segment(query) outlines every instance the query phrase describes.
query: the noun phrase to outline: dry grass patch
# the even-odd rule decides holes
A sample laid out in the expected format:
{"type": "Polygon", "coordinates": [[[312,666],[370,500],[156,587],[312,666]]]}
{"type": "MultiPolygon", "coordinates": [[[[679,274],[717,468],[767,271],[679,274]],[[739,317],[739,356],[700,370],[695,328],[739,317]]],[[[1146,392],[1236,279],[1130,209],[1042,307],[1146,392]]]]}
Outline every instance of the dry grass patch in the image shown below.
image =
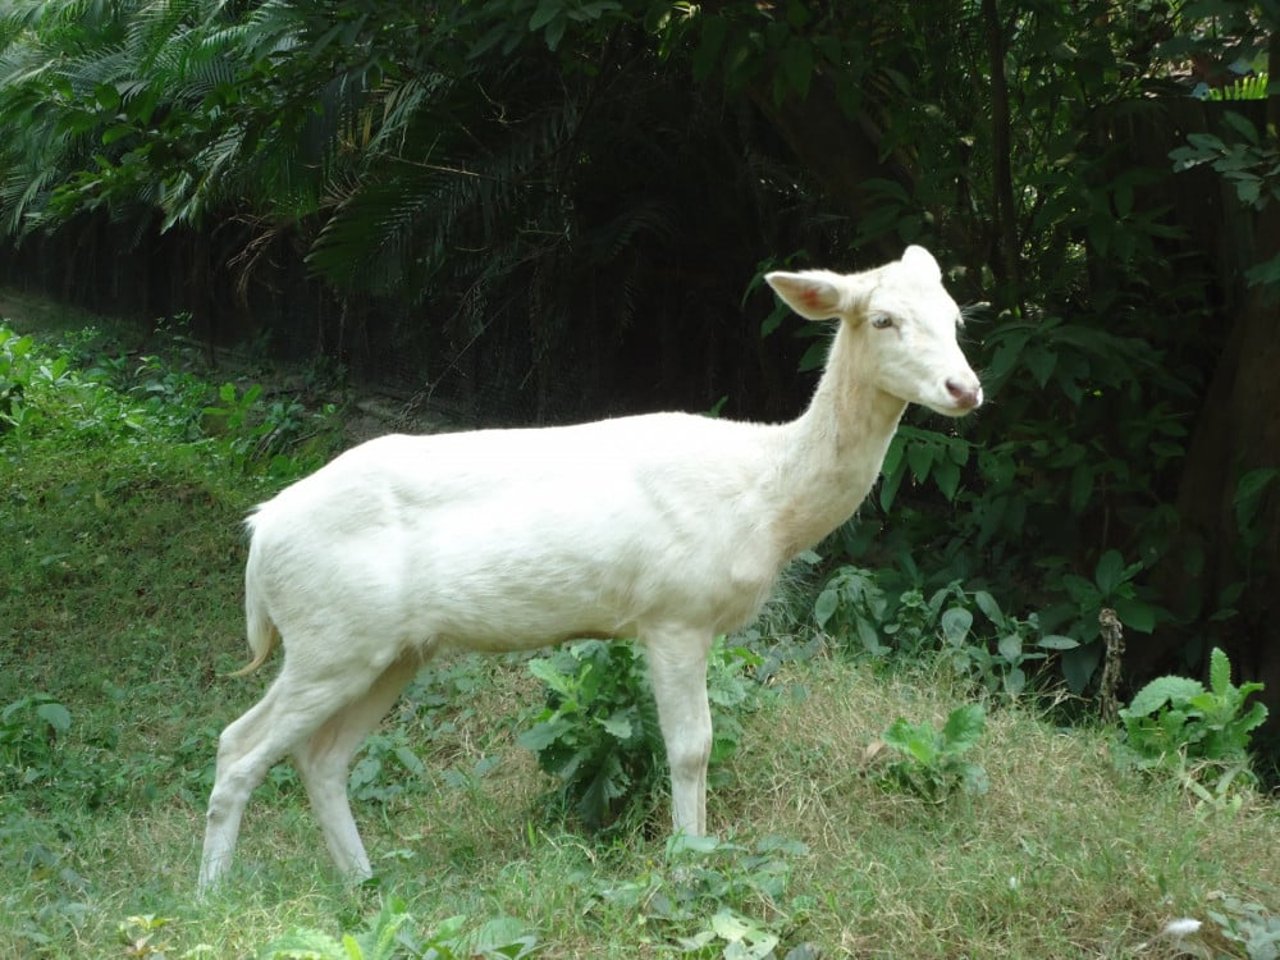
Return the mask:
{"type": "Polygon", "coordinates": [[[1117,771],[1109,759],[1106,735],[1091,729],[1058,730],[1026,706],[992,708],[984,737],[972,755],[988,772],[991,789],[983,796],[956,795],[937,805],[886,787],[867,769],[865,750],[898,715],[940,724],[965,695],[945,674],[878,675],[869,669],[820,662],[806,669],[807,698],[774,704],[749,729],[736,764],[738,785],[714,807],[716,820],[799,838],[812,853],[798,869],[795,890],[820,906],[809,915],[813,938],[859,957],[1068,957],[1177,955],[1177,946],[1157,936],[1169,920],[1184,916],[1203,918],[1216,890],[1280,907],[1280,859],[1261,852],[1280,849],[1280,814],[1273,799],[1252,795],[1236,813],[1194,805],[1177,785],[1117,771]]]}

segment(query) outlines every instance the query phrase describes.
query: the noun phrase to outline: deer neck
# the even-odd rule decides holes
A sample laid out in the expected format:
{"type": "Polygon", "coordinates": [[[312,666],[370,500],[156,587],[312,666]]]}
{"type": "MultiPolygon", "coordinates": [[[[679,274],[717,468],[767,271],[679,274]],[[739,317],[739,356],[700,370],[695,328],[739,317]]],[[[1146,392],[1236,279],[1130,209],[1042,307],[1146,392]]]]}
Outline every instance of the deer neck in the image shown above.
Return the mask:
{"type": "Polygon", "coordinates": [[[777,501],[781,506],[774,533],[787,559],[815,544],[850,517],[865,498],[879,474],[890,443],[907,403],[877,388],[859,365],[851,334],[841,322],[822,377],[807,411],[784,428],[779,461],[777,501]]]}

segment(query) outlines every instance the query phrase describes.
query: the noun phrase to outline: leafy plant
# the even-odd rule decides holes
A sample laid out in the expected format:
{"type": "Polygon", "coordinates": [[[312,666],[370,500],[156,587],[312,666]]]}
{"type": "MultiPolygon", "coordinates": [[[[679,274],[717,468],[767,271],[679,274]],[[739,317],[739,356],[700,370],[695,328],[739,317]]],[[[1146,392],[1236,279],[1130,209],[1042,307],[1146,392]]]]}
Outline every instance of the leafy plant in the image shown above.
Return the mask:
{"type": "Polygon", "coordinates": [[[782,904],[791,874],[790,858],[807,855],[808,848],[800,842],[776,836],[765,837],[750,846],[712,837],[674,837],[667,842],[665,867],[622,882],[606,881],[596,883],[595,896],[628,912],[638,912],[646,923],[673,938],[681,953],[702,957],[759,958],[783,957],[795,960],[817,956],[810,944],[801,944],[782,954],[778,951],[807,909],[799,897],[784,910],[782,904]]]}
{"type": "Polygon", "coordinates": [[[157,938],[161,936],[161,931],[172,923],[172,918],[149,914],[130,916],[118,924],[117,929],[118,936],[125,949],[125,955],[132,958],[152,958],[163,960],[172,949],[170,945],[157,938]]]}
{"type": "Polygon", "coordinates": [[[3,772],[3,778],[10,789],[48,779],[59,766],[57,740],[71,728],[71,714],[64,705],[48,694],[34,693],[11,702],[0,713],[0,768],[3,772]]]}
{"type": "Polygon", "coordinates": [[[233,383],[224,383],[217,389],[218,404],[205,407],[203,411],[212,432],[220,436],[233,461],[247,472],[263,466],[274,476],[289,478],[319,466],[319,457],[298,458],[301,442],[309,438],[309,426],[315,434],[328,429],[337,408],[331,404],[311,415],[300,402],[293,398],[265,401],[262,385],[254,384],[240,391],[233,383]],[[290,448],[295,451],[293,456],[285,454],[290,448]]]}
{"type": "Polygon", "coordinates": [[[891,640],[898,654],[910,656],[937,648],[939,635],[945,636],[944,626],[955,623],[956,612],[965,610],[971,601],[958,579],[935,591],[927,600],[921,589],[913,588],[902,592],[882,628],[885,636],[891,640]]]}
{"type": "Polygon", "coordinates": [[[394,960],[401,957],[422,960],[476,960],[480,958],[504,958],[514,960],[529,956],[536,950],[536,940],[517,920],[500,916],[468,931],[466,916],[455,916],[444,920],[429,937],[417,937],[410,928],[411,918],[403,899],[387,896],[378,915],[353,933],[344,933],[340,939],[313,928],[298,928],[270,942],[257,955],[265,960],[394,960]]]}
{"type": "Polygon", "coordinates": [[[1038,616],[1033,612],[1025,620],[1006,615],[992,595],[985,591],[977,591],[972,594],[974,602],[997,632],[992,640],[970,641],[974,617],[967,607],[953,606],[941,615],[941,631],[953,666],[960,674],[975,677],[991,694],[1000,691],[1011,697],[1018,697],[1026,688],[1028,680],[1025,664],[1044,660],[1054,652],[1074,649],[1079,645],[1073,638],[1054,634],[1042,634],[1038,616]]]}
{"type": "Polygon", "coordinates": [[[878,657],[893,655],[911,657],[926,651],[941,650],[953,668],[962,675],[975,678],[988,692],[1002,691],[1013,698],[1023,693],[1028,683],[1027,664],[1047,659],[1053,653],[1076,649],[1079,641],[1067,636],[1043,632],[1037,613],[1021,619],[1005,614],[989,591],[966,591],[957,579],[936,590],[926,599],[924,592],[913,586],[893,598],[879,583],[890,575],[845,565],[834,572],[813,604],[817,624],[835,635],[856,637],[862,650],[878,657]],[[974,607],[984,615],[995,634],[975,629],[974,607]]]}
{"type": "Polygon", "coordinates": [[[1183,768],[1189,761],[1207,761],[1214,765],[1247,764],[1252,731],[1262,725],[1268,714],[1267,706],[1257,701],[1245,706],[1249,696],[1263,689],[1262,683],[1248,682],[1237,687],[1231,681],[1231,666],[1226,653],[1215,647],[1210,654],[1210,683],[1207,689],[1199,680],[1178,676],[1164,676],[1150,682],[1136,694],[1129,705],[1118,712],[1125,731],[1124,752],[1143,768],[1183,768]]]}
{"type": "Polygon", "coordinates": [[[403,729],[397,727],[369,736],[363,746],[360,756],[351,769],[348,782],[352,798],[361,801],[385,802],[397,796],[406,790],[405,775],[419,779],[425,772],[425,766],[413,750],[403,729]]]}
{"type": "Polygon", "coordinates": [[[1187,146],[1176,148],[1171,154],[1175,172],[1181,172],[1207,163],[1234,186],[1239,200],[1249,207],[1260,209],[1280,197],[1280,183],[1274,171],[1276,149],[1266,142],[1248,118],[1234,112],[1224,114],[1223,120],[1240,139],[1229,142],[1213,133],[1189,133],[1187,146]]]}
{"type": "Polygon", "coordinates": [[[1280,960],[1280,916],[1260,904],[1224,894],[1218,894],[1214,896],[1215,905],[1205,910],[1207,916],[1217,925],[1221,934],[1228,940],[1242,947],[1248,960],[1280,960]]]}
{"type": "MultiPolygon", "coordinates": [[[[542,769],[561,780],[561,796],[591,829],[612,825],[627,804],[640,810],[665,780],[665,749],[642,657],[631,643],[590,640],[564,646],[549,656],[530,661],[529,670],[546,685],[548,705],[534,718],[534,724],[517,739],[519,744],[535,753],[542,769]]],[[[708,663],[708,690],[713,720],[712,768],[719,764],[736,750],[741,728],[732,711],[746,702],[752,688],[743,671],[760,664],[759,656],[740,647],[727,648],[721,637],[713,647],[708,663]]]]}
{"type": "Polygon", "coordinates": [[[857,640],[865,652],[878,657],[888,654],[891,649],[881,641],[880,631],[888,606],[888,599],[878,584],[872,571],[852,566],[842,566],[833,573],[814,602],[814,617],[819,627],[835,636],[857,640]]]}
{"type": "Polygon", "coordinates": [[[1098,614],[1105,607],[1114,609],[1124,627],[1148,634],[1153,631],[1161,612],[1157,606],[1145,599],[1139,590],[1136,579],[1145,566],[1142,562],[1126,563],[1120,551],[1108,550],[1098,559],[1092,579],[1069,571],[1059,572],[1058,582],[1068,598],[1042,612],[1041,619],[1055,625],[1062,624],[1064,631],[1074,636],[1078,643],[1064,650],[1062,661],[1063,674],[1071,691],[1078,694],[1086,689],[1102,657],[1102,644],[1098,637],[1098,614]]]}
{"type": "Polygon", "coordinates": [[[977,703],[960,706],[951,712],[941,730],[926,722],[915,725],[900,717],[884,733],[880,741],[872,745],[869,755],[874,759],[886,746],[898,756],[888,763],[881,777],[883,782],[912,793],[930,802],[941,802],[958,789],[971,794],[983,794],[988,788],[987,775],[980,764],[964,759],[964,755],[977,743],[985,729],[986,715],[983,707],[977,703]]]}

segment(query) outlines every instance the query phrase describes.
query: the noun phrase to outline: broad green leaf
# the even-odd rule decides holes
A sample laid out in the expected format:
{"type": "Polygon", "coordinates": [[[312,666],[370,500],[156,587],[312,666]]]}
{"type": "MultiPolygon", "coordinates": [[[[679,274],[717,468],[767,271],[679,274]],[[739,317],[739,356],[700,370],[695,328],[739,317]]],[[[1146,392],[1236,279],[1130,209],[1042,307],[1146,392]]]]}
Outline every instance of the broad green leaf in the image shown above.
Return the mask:
{"type": "Polygon", "coordinates": [[[813,49],[809,42],[801,37],[793,36],[784,48],[781,55],[781,66],[790,87],[802,100],[807,97],[813,73],[813,49]]]}
{"type": "Polygon", "coordinates": [[[1211,650],[1210,659],[1210,688],[1217,697],[1224,697],[1231,689],[1231,666],[1226,653],[1220,647],[1215,647],[1211,650]]]}
{"type": "Polygon", "coordinates": [[[540,0],[529,21],[528,26],[529,32],[536,32],[542,29],[558,15],[562,13],[564,7],[563,0],[540,0]]]}
{"type": "Polygon", "coordinates": [[[865,649],[874,656],[882,656],[890,652],[890,648],[883,644],[874,626],[865,619],[858,619],[856,626],[856,631],[865,649]]]}
{"type": "Polygon", "coordinates": [[[819,627],[824,628],[835,612],[839,605],[838,590],[833,586],[829,585],[819,594],[814,606],[814,616],[819,627]]]}
{"type": "Polygon", "coordinates": [[[551,721],[537,724],[517,737],[517,745],[536,753],[543,750],[555,742],[573,726],[564,719],[557,718],[551,721]]]}
{"type": "Polygon", "coordinates": [[[1019,667],[1013,667],[1004,676],[1002,681],[1005,693],[1011,697],[1018,697],[1024,692],[1026,685],[1026,673],[1019,667]]]}
{"type": "Polygon", "coordinates": [[[1037,645],[1046,649],[1061,650],[1067,650],[1074,649],[1080,645],[1076,639],[1062,635],[1046,635],[1039,640],[1037,645]]]}
{"type": "Polygon", "coordinates": [[[1151,681],[1134,696],[1128,707],[1121,711],[1122,715],[1128,717],[1142,717],[1151,715],[1168,704],[1184,704],[1197,695],[1204,692],[1204,686],[1200,681],[1175,675],[1167,675],[1151,681]]]}
{"type": "Polygon", "coordinates": [[[1095,582],[1099,591],[1104,597],[1110,596],[1122,581],[1122,575],[1124,568],[1123,558],[1117,550],[1107,550],[1099,560],[1095,572],[1095,582]]]}
{"type": "MultiPolygon", "coordinates": [[[[707,80],[713,70],[723,46],[728,29],[728,21],[722,16],[705,14],[699,18],[702,23],[701,37],[692,59],[692,65],[695,79],[701,82],[707,80]]],[[[787,311],[785,304],[779,302],[772,315],[784,315],[787,311]]]]}
{"type": "Polygon", "coordinates": [[[1251,526],[1263,499],[1263,495],[1267,488],[1280,474],[1280,468],[1269,467],[1252,470],[1242,475],[1236,486],[1233,502],[1238,530],[1243,533],[1251,526]]]}
{"type": "Polygon", "coordinates": [[[557,49],[567,28],[568,20],[566,16],[561,15],[553,19],[546,29],[544,35],[548,49],[553,52],[557,49]]]}
{"type": "Polygon", "coordinates": [[[950,644],[957,645],[963,642],[972,627],[973,617],[970,611],[961,607],[951,607],[942,614],[940,623],[944,638],[950,644]]]}
{"type": "Polygon", "coordinates": [[[494,954],[511,955],[506,949],[523,943],[529,936],[529,927],[519,919],[505,915],[499,915],[484,922],[473,931],[457,938],[457,945],[460,954],[469,957],[486,957],[494,954]]]}
{"type": "Polygon", "coordinates": [[[66,707],[59,703],[53,702],[39,704],[36,710],[37,716],[46,722],[56,731],[60,733],[66,732],[71,727],[71,716],[66,707]]]}
{"type": "Polygon", "coordinates": [[[1016,662],[1020,657],[1022,653],[1022,641],[1020,636],[1015,633],[1011,633],[1001,636],[998,642],[998,649],[1000,654],[1009,662],[1016,662]]]}
{"type": "Polygon", "coordinates": [[[105,130],[101,137],[101,141],[104,146],[108,146],[117,141],[134,133],[134,129],[131,125],[120,124],[109,127],[105,130]]]}
{"type": "Polygon", "coordinates": [[[1280,284],[1280,254],[1248,269],[1245,274],[1248,283],[1252,286],[1276,284],[1280,284]]]}
{"type": "Polygon", "coordinates": [[[99,83],[95,88],[94,95],[96,102],[104,111],[113,112],[119,109],[121,102],[121,96],[115,85],[108,83],[99,83]]]}
{"type": "Polygon", "coordinates": [[[970,458],[972,445],[961,437],[946,437],[946,446],[948,454],[952,462],[958,466],[963,466],[967,464],[970,458]]]}
{"type": "Polygon", "coordinates": [[[1145,602],[1137,599],[1125,597],[1116,597],[1113,602],[1114,608],[1119,618],[1124,625],[1142,633],[1152,634],[1156,623],[1156,608],[1145,602]]]}
{"type": "Polygon", "coordinates": [[[422,776],[425,772],[425,766],[421,760],[406,746],[401,745],[394,748],[394,754],[407,771],[415,775],[422,776]]]}
{"type": "Polygon", "coordinates": [[[1046,385],[1058,361],[1058,352],[1040,344],[1032,344],[1023,354],[1023,360],[1032,374],[1038,386],[1042,388],[1046,385]]]}
{"type": "Polygon", "coordinates": [[[728,910],[721,910],[714,915],[711,920],[711,927],[719,937],[727,941],[736,941],[755,931],[755,926],[728,910]]]}
{"type": "Polygon", "coordinates": [[[927,767],[937,765],[940,753],[936,734],[930,727],[914,728],[912,736],[907,740],[907,752],[923,765],[927,767]]]}
{"type": "Polygon", "coordinates": [[[974,600],[978,607],[995,626],[1002,628],[1006,625],[1006,619],[998,604],[989,592],[983,591],[975,591],[974,600]]]}
{"type": "Polygon", "coordinates": [[[962,786],[965,792],[977,796],[985,795],[989,790],[990,782],[985,769],[978,763],[966,762],[961,767],[962,786]]]}
{"type": "Polygon", "coordinates": [[[343,945],[332,937],[318,930],[304,929],[295,929],[272,941],[262,949],[261,956],[270,960],[283,960],[283,958],[314,957],[324,960],[328,958],[340,958],[347,955],[343,945]]]}
{"type": "Polygon", "coordinates": [[[956,754],[966,751],[976,743],[985,729],[985,712],[981,704],[971,703],[957,708],[950,713],[943,729],[943,736],[947,751],[956,754]]]}
{"type": "Polygon", "coordinates": [[[933,470],[933,480],[948,502],[954,502],[960,479],[960,469],[955,463],[948,460],[935,462],[933,470]]]}
{"type": "Polygon", "coordinates": [[[1238,112],[1229,110],[1222,113],[1221,119],[1224,124],[1232,128],[1250,143],[1256,145],[1260,142],[1257,128],[1248,118],[1238,112]]]}
{"type": "Polygon", "coordinates": [[[908,445],[906,449],[906,458],[914,479],[918,482],[923,482],[928,476],[932,465],[936,457],[937,450],[932,444],[925,442],[916,442],[908,445]]]}
{"type": "Polygon", "coordinates": [[[719,838],[712,835],[696,836],[680,833],[669,837],[666,846],[666,853],[668,857],[676,856],[687,853],[704,854],[712,853],[718,850],[723,846],[719,838]]]}
{"type": "Polygon", "coordinates": [[[1211,134],[1199,133],[1189,133],[1187,137],[1188,142],[1194,147],[1202,151],[1211,153],[1215,152],[1222,153],[1226,152],[1226,148],[1222,140],[1218,137],[1211,134]]]}
{"type": "Polygon", "coordinates": [[[630,720],[620,712],[600,722],[608,734],[619,740],[629,740],[633,734],[633,729],[630,720]]]}
{"type": "Polygon", "coordinates": [[[903,753],[919,756],[922,743],[933,739],[935,732],[927,725],[914,725],[909,723],[903,718],[899,718],[884,732],[883,739],[887,745],[896,749],[903,753]]]}
{"type": "Polygon", "coordinates": [[[553,659],[546,657],[540,657],[530,661],[527,668],[531,674],[566,699],[572,699],[574,691],[574,683],[573,678],[567,676],[558,669],[553,659]]]}
{"type": "Polygon", "coordinates": [[[1248,712],[1241,716],[1237,725],[1241,731],[1250,731],[1262,725],[1266,720],[1269,714],[1269,710],[1267,706],[1260,702],[1255,701],[1248,712]]]}

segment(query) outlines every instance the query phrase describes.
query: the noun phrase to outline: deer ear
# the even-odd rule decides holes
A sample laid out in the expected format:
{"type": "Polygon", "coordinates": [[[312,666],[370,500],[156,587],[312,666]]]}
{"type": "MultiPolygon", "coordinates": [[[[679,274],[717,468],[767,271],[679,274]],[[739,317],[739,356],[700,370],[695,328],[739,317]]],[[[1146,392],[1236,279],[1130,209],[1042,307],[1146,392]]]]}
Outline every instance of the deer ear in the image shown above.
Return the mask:
{"type": "Polygon", "coordinates": [[[766,274],[765,279],[782,300],[788,304],[797,314],[810,320],[832,319],[842,314],[850,306],[851,300],[844,277],[827,271],[807,271],[796,273],[777,271],[766,274]]]}
{"type": "Polygon", "coordinates": [[[934,257],[923,247],[916,245],[911,245],[904,252],[901,262],[919,276],[937,282],[941,282],[942,278],[940,267],[934,257]]]}

